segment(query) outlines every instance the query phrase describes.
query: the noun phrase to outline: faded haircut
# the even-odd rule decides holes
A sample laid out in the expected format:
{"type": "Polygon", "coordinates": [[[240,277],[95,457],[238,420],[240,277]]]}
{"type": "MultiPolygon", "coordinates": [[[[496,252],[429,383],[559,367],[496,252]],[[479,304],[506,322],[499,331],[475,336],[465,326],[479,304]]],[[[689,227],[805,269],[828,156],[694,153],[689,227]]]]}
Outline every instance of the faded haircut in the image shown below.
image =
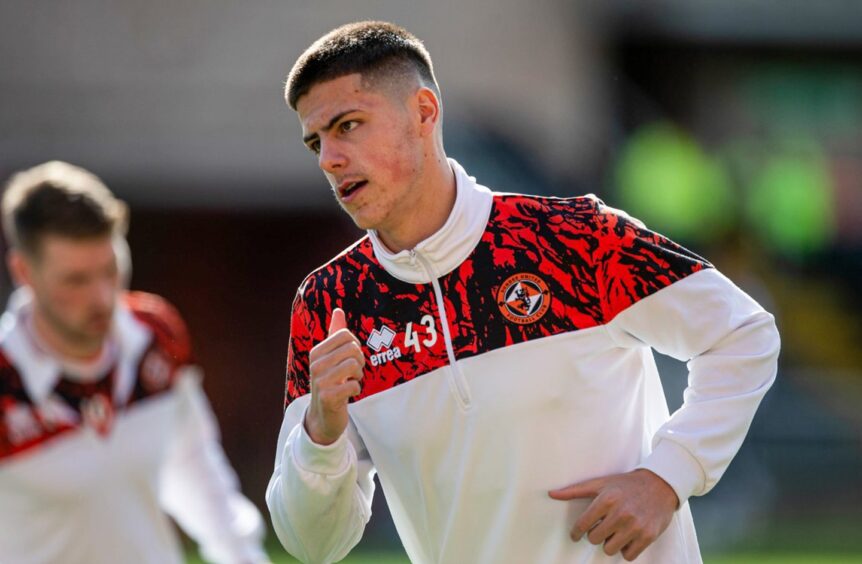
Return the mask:
{"type": "Polygon", "coordinates": [[[295,110],[298,99],[307,93],[314,85],[359,72],[364,83],[374,85],[381,81],[389,81],[417,76],[422,85],[431,89],[440,97],[439,89],[433,70],[433,65],[429,54],[421,41],[405,29],[391,23],[376,21],[363,21],[344,25],[331,31],[314,42],[297,60],[287,78],[285,96],[288,105],[295,110]]]}
{"type": "Polygon", "coordinates": [[[4,233],[8,244],[32,256],[38,256],[42,236],[53,235],[82,240],[115,235],[125,235],[128,215],[126,204],[115,197],[99,178],[82,168],[60,161],[50,161],[15,174],[9,181],[2,198],[2,217],[4,233]]]}

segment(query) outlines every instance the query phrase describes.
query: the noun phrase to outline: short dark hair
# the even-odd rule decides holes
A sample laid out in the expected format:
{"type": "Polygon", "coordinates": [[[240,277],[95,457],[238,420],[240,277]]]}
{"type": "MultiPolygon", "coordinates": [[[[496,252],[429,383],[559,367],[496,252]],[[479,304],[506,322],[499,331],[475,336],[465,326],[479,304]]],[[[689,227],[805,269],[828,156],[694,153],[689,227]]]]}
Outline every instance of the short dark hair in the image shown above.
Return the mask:
{"type": "Polygon", "coordinates": [[[378,21],[363,21],[344,25],[331,31],[314,42],[297,60],[287,78],[285,97],[290,107],[295,110],[298,99],[305,94],[316,84],[358,72],[366,80],[372,81],[379,77],[403,76],[407,72],[417,72],[423,85],[434,90],[439,97],[440,93],[434,73],[431,57],[421,41],[405,29],[391,23],[378,21]]]}
{"type": "Polygon", "coordinates": [[[9,245],[32,255],[38,255],[41,237],[50,234],[77,239],[88,239],[117,234],[124,235],[127,227],[127,206],[114,196],[98,177],[79,167],[60,161],[50,161],[18,173],[10,179],[2,198],[2,216],[4,232],[9,245]]]}

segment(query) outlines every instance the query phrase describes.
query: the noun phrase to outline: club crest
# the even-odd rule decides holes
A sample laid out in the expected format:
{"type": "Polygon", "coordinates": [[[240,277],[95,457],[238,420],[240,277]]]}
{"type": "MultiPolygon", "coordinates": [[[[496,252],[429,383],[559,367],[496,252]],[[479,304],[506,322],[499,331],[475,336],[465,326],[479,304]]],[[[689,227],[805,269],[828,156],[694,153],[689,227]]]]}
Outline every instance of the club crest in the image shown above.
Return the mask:
{"type": "Polygon", "coordinates": [[[171,369],[171,365],[168,359],[157,349],[153,349],[145,357],[141,365],[141,375],[142,383],[147,392],[154,393],[168,388],[170,383],[171,369]]]}
{"type": "Polygon", "coordinates": [[[82,401],[80,409],[84,423],[95,430],[101,437],[106,438],[110,433],[114,419],[114,409],[111,400],[104,393],[98,393],[82,401]]]}
{"type": "Polygon", "coordinates": [[[500,287],[497,294],[497,304],[504,317],[510,321],[519,324],[529,324],[535,322],[545,315],[550,306],[551,295],[547,284],[538,276],[528,273],[519,273],[508,278],[500,287]]]}

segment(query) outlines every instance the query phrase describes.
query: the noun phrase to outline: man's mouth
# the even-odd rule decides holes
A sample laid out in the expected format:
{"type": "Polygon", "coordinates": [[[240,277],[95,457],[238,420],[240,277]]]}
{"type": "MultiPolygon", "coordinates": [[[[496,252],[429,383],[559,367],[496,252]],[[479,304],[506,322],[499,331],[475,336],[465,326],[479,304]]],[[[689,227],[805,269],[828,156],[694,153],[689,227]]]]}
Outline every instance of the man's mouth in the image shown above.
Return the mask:
{"type": "Polygon", "coordinates": [[[110,314],[105,315],[97,314],[91,316],[88,320],[88,327],[89,327],[98,331],[104,331],[110,326],[112,319],[110,314]]]}
{"type": "Polygon", "coordinates": [[[361,181],[347,182],[341,184],[338,189],[339,196],[341,200],[346,202],[352,198],[352,196],[367,184],[367,180],[359,180],[361,181]]]}

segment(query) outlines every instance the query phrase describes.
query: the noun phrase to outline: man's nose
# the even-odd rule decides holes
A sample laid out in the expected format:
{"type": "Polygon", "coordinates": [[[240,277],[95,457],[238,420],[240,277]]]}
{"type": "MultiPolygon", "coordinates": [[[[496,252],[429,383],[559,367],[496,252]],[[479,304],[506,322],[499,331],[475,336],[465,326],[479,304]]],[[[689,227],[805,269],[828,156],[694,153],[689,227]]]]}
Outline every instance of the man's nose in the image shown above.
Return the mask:
{"type": "Polygon", "coordinates": [[[325,142],[321,141],[319,157],[319,166],[324,172],[333,173],[344,168],[347,162],[346,156],[338,143],[332,142],[325,142]]]}
{"type": "Polygon", "coordinates": [[[94,299],[99,307],[107,309],[113,305],[117,291],[117,285],[115,280],[100,280],[96,286],[94,299]]]}

